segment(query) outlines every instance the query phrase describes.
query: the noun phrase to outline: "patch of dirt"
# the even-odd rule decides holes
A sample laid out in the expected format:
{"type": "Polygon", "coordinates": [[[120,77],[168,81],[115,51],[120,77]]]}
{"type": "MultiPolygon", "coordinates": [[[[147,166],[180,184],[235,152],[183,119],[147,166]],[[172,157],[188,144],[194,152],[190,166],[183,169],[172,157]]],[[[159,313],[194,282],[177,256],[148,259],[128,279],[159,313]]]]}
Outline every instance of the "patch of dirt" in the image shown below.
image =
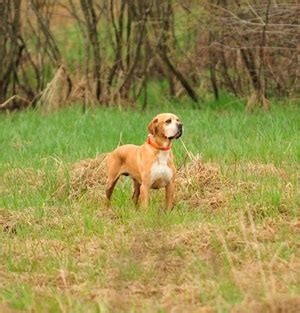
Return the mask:
{"type": "Polygon", "coordinates": [[[275,294],[270,297],[264,301],[259,301],[252,299],[246,298],[240,305],[236,306],[233,312],[236,313],[296,313],[300,312],[300,296],[293,296],[281,294],[275,294]]]}
{"type": "Polygon", "coordinates": [[[21,311],[19,310],[17,310],[10,307],[6,304],[2,303],[4,304],[0,304],[0,312],[11,313],[16,313],[21,311]]]}

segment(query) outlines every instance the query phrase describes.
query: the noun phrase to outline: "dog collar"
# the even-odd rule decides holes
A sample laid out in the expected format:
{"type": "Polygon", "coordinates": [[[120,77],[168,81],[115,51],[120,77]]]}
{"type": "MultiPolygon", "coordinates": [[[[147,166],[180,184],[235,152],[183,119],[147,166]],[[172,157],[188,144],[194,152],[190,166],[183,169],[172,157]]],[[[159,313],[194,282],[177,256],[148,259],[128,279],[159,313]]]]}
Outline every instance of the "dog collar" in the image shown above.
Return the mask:
{"type": "Polygon", "coordinates": [[[151,142],[150,135],[151,137],[150,133],[147,138],[147,141],[146,142],[150,145],[155,148],[163,151],[167,151],[171,149],[171,142],[169,146],[165,147],[160,146],[153,142],[151,142]]]}

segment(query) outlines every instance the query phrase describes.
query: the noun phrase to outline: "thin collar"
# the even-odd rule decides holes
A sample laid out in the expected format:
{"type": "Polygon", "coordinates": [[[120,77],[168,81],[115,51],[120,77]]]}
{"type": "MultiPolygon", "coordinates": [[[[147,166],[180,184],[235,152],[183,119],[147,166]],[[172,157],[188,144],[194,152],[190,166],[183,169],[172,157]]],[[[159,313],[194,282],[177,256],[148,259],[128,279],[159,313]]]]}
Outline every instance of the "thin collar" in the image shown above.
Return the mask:
{"type": "Polygon", "coordinates": [[[165,147],[160,146],[154,142],[152,142],[150,137],[151,137],[150,133],[147,138],[147,141],[146,142],[153,147],[159,150],[166,151],[170,150],[171,148],[171,142],[169,146],[165,147]]]}

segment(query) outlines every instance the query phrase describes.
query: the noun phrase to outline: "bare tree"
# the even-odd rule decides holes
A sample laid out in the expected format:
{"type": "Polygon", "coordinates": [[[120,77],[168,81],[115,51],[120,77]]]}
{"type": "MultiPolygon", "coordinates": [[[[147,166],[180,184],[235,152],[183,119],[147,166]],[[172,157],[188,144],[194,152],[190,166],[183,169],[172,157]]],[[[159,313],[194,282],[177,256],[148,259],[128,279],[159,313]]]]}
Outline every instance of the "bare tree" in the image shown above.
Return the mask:
{"type": "Polygon", "coordinates": [[[86,24],[86,28],[88,35],[89,41],[92,47],[94,63],[93,70],[96,86],[96,97],[98,101],[100,100],[101,90],[101,61],[100,46],[98,36],[98,32],[97,28],[98,22],[94,6],[94,0],[80,0],[81,7],[85,20],[86,24]]]}
{"type": "Polygon", "coordinates": [[[24,48],[23,42],[19,39],[20,33],[20,9],[21,1],[19,0],[10,1],[6,0],[0,1],[0,18],[1,22],[0,27],[0,96],[0,103],[4,100],[9,89],[13,95],[16,91],[16,86],[19,82],[18,77],[18,69],[24,48]]]}

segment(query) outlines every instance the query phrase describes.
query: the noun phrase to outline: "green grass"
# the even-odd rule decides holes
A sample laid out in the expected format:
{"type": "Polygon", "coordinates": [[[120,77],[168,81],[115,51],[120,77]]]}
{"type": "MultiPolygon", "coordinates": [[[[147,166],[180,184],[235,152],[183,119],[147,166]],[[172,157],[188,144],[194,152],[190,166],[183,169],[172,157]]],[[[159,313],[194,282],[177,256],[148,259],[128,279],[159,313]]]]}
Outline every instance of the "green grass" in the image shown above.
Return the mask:
{"type": "MultiPolygon", "coordinates": [[[[99,153],[109,151],[117,145],[120,139],[122,143],[129,143],[142,144],[145,140],[147,133],[146,127],[153,115],[161,111],[157,109],[152,109],[144,113],[132,111],[119,111],[115,109],[104,110],[100,109],[89,110],[86,114],[82,114],[80,108],[76,109],[72,108],[46,116],[42,116],[34,111],[6,116],[0,116],[2,128],[0,145],[1,153],[0,158],[1,164],[10,164],[10,166],[39,166],[48,158],[57,158],[65,162],[70,162],[84,158],[92,157],[99,153]]],[[[257,161],[263,163],[269,162],[277,164],[287,163],[294,164],[300,160],[299,124],[300,116],[298,107],[276,107],[269,113],[258,112],[253,114],[248,114],[243,111],[231,109],[225,111],[208,109],[198,111],[190,110],[170,109],[182,118],[185,125],[184,141],[189,149],[194,153],[201,153],[205,160],[215,161],[223,163],[232,163],[236,161],[257,161]]],[[[181,159],[184,153],[184,148],[177,142],[174,146],[175,155],[181,159]]]]}
{"type": "MultiPolygon", "coordinates": [[[[226,100],[220,107],[215,103],[205,104],[203,110],[182,109],[183,103],[142,112],[111,109],[91,109],[82,115],[81,107],[71,108],[45,116],[35,111],[0,116],[1,129],[0,140],[0,300],[4,311],[9,308],[13,310],[62,312],[168,312],[174,309],[180,312],[204,309],[225,312],[236,310],[240,312],[269,311],[273,308],[288,308],[297,306],[300,290],[299,215],[300,108],[293,106],[274,106],[268,114],[261,111],[250,114],[226,100]],[[156,113],[170,110],[181,117],[185,126],[183,140],[190,152],[201,154],[204,161],[220,166],[223,180],[228,183],[221,186],[227,201],[221,206],[198,205],[190,206],[180,199],[172,212],[161,212],[160,205],[163,195],[153,191],[150,208],[147,212],[134,208],[130,200],[130,184],[125,180],[115,191],[112,211],[105,210],[102,202],[92,197],[70,198],[67,193],[55,197],[59,182],[57,171],[59,167],[112,150],[120,142],[142,144],[147,136],[147,124],[156,113]]],[[[183,162],[186,153],[179,140],[172,145],[177,165],[183,162]]],[[[153,104],[156,100],[155,93],[151,93],[153,104]]]]}

